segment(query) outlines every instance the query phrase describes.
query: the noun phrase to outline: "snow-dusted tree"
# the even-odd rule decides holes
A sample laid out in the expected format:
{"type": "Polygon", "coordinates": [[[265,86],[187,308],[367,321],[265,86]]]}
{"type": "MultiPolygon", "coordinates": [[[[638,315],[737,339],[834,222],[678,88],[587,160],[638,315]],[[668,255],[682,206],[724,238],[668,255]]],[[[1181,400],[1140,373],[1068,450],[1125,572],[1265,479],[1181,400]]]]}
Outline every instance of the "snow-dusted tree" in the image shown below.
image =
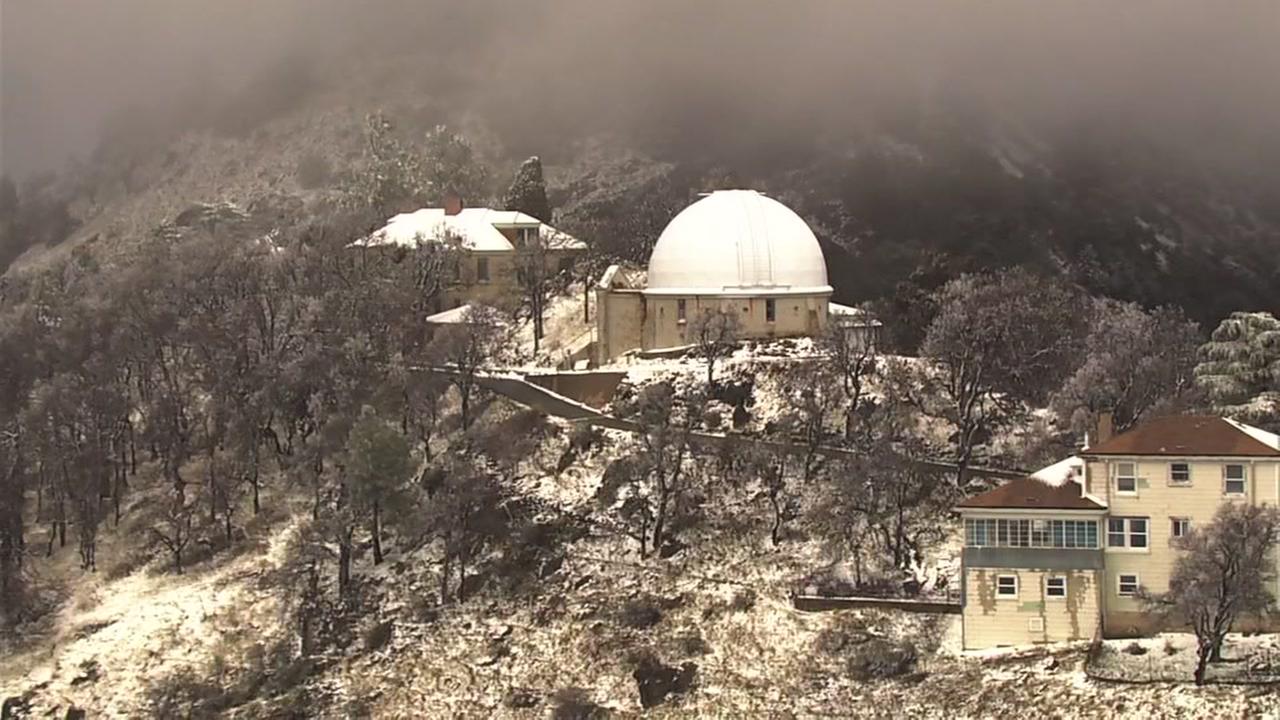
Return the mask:
{"type": "Polygon", "coordinates": [[[488,171],[476,158],[474,149],[464,136],[455,133],[446,125],[437,125],[427,132],[424,139],[422,164],[426,184],[430,189],[432,202],[443,202],[444,195],[449,192],[455,193],[464,201],[473,201],[487,196],[488,171]]]}
{"type": "Polygon", "coordinates": [[[180,574],[184,571],[183,554],[193,537],[192,523],[195,512],[194,503],[190,501],[180,487],[170,487],[167,492],[160,511],[155,523],[149,528],[153,538],[169,552],[173,560],[174,569],[180,574]]]}
{"type": "Polygon", "coordinates": [[[707,384],[710,388],[714,383],[714,371],[716,362],[721,358],[729,356],[737,345],[741,328],[741,323],[737,314],[732,309],[718,308],[705,308],[695,314],[689,322],[686,336],[695,349],[696,353],[704,359],[707,364],[707,384]]]}
{"type": "Polygon", "coordinates": [[[516,249],[516,278],[523,292],[524,305],[532,324],[534,344],[534,352],[537,353],[545,333],[544,328],[545,310],[555,290],[552,273],[548,267],[549,257],[545,241],[540,233],[516,249]]]}
{"type": "Polygon", "coordinates": [[[604,507],[614,509],[627,532],[638,541],[641,558],[651,551],[662,551],[667,542],[671,517],[692,497],[689,464],[692,451],[690,443],[692,433],[700,421],[703,404],[701,394],[686,399],[680,404],[672,387],[664,382],[646,387],[640,394],[636,421],[639,426],[635,447],[606,472],[596,499],[604,507]]]}
{"type": "Polygon", "coordinates": [[[367,116],[365,122],[364,168],[354,174],[346,190],[346,202],[353,207],[371,208],[381,216],[387,216],[422,204],[434,189],[429,180],[421,158],[396,136],[393,122],[380,111],[367,116]]]}
{"type": "Polygon", "coordinates": [[[493,307],[473,305],[465,310],[460,322],[444,327],[435,338],[433,359],[445,370],[448,379],[459,393],[461,422],[464,430],[468,429],[473,421],[472,404],[479,389],[478,378],[486,366],[502,362],[511,353],[513,346],[510,323],[493,307]]]}
{"type": "Polygon", "coordinates": [[[1148,606],[1192,627],[1197,639],[1197,664],[1194,677],[1197,684],[1204,684],[1208,663],[1220,660],[1223,641],[1235,622],[1243,616],[1260,614],[1274,609],[1276,600],[1272,592],[1276,575],[1274,552],[1280,537],[1280,510],[1273,506],[1227,502],[1221,505],[1210,524],[1175,540],[1175,546],[1180,552],[1174,564],[1167,593],[1160,594],[1140,593],[1148,606]]]}
{"type": "Polygon", "coordinates": [[[926,365],[898,364],[896,390],[927,415],[946,421],[952,428],[958,482],[963,482],[975,448],[982,439],[1012,418],[1024,403],[1041,403],[1075,368],[1078,359],[1078,343],[1085,330],[1084,298],[1076,289],[1054,279],[1038,277],[1020,268],[987,274],[960,276],[937,292],[939,311],[930,325],[921,349],[926,365]]]}
{"type": "Polygon", "coordinates": [[[1212,332],[1209,342],[1199,348],[1199,363],[1195,369],[1195,380],[1215,412],[1274,428],[1280,421],[1280,321],[1268,312],[1234,312],[1212,332]]]}
{"type": "Polygon", "coordinates": [[[831,442],[833,422],[838,424],[843,396],[840,381],[826,365],[806,365],[793,372],[785,386],[789,408],[778,421],[790,442],[801,444],[804,450],[801,466],[801,477],[806,484],[813,479],[818,469],[821,448],[831,442]]]}
{"type": "Polygon", "coordinates": [[[532,156],[522,163],[503,199],[504,209],[523,212],[545,223],[551,221],[551,209],[547,196],[541,161],[538,156],[532,156]]]}
{"type": "Polygon", "coordinates": [[[1121,432],[1135,425],[1154,409],[1172,406],[1184,398],[1193,385],[1196,350],[1200,337],[1199,328],[1178,309],[1166,307],[1148,311],[1135,304],[1106,299],[1093,300],[1093,319],[1082,349],[1084,361],[1053,396],[1052,404],[1060,416],[1079,432],[1092,426],[1098,414],[1105,411],[1112,412],[1116,431],[1121,432]]]}
{"type": "Polygon", "coordinates": [[[786,455],[776,449],[757,443],[743,443],[734,447],[736,472],[748,480],[759,482],[758,496],[766,502],[769,508],[770,526],[769,534],[772,545],[776,548],[780,543],[784,525],[798,515],[799,499],[786,474],[786,455]]]}
{"type": "Polygon", "coordinates": [[[847,441],[853,440],[857,417],[869,383],[876,374],[878,353],[874,343],[868,342],[857,334],[848,332],[836,323],[831,323],[820,339],[819,346],[825,353],[824,364],[838,379],[843,393],[845,409],[845,437],[847,441]]]}
{"type": "Polygon", "coordinates": [[[366,406],[353,426],[348,439],[345,468],[352,490],[352,501],[356,514],[367,523],[372,543],[374,565],[380,564],[383,560],[382,535],[384,509],[400,505],[398,499],[404,485],[413,473],[412,453],[408,442],[402,433],[379,417],[373,408],[366,406]]]}
{"type": "Polygon", "coordinates": [[[488,472],[480,458],[470,453],[457,453],[444,462],[439,484],[430,498],[427,512],[431,530],[440,541],[442,556],[440,595],[441,602],[447,602],[451,595],[459,601],[465,600],[467,592],[467,576],[474,562],[483,556],[487,548],[507,535],[510,519],[504,507],[510,497],[501,479],[488,472]],[[456,574],[456,585],[451,590],[451,583],[456,574]]]}

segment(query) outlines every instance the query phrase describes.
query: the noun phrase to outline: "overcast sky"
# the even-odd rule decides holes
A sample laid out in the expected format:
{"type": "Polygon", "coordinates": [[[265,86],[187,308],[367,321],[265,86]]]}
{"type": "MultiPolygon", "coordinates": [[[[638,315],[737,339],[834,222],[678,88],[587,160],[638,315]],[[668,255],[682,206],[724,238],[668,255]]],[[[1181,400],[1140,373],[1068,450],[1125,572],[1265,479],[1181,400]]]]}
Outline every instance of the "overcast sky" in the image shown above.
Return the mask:
{"type": "Polygon", "coordinates": [[[1056,0],[917,2],[698,0],[367,0],[0,0],[0,166],[18,172],[55,167],[92,148],[105,118],[128,105],[163,107],[201,87],[235,88],[272,63],[290,55],[328,63],[358,51],[397,54],[431,48],[479,69],[485,80],[470,101],[499,105],[508,98],[549,97],[558,108],[597,125],[643,130],[646,122],[688,125],[691,133],[759,127],[774,131],[817,117],[834,125],[863,117],[883,104],[925,92],[971,97],[1040,122],[1093,123],[1196,141],[1224,137],[1263,143],[1280,131],[1280,1],[1056,0]]]}

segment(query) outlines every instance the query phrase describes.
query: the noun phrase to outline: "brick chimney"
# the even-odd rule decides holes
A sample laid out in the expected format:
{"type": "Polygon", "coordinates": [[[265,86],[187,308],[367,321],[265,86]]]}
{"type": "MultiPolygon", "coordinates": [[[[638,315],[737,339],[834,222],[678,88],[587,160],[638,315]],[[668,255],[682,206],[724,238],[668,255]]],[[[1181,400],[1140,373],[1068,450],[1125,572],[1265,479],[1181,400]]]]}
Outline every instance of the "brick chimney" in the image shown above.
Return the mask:
{"type": "Polygon", "coordinates": [[[452,216],[457,215],[463,210],[463,201],[459,194],[451,190],[444,195],[444,207],[445,215],[452,216]]]}
{"type": "Polygon", "coordinates": [[[1113,415],[1111,411],[1104,411],[1099,413],[1096,424],[1095,437],[1091,439],[1093,444],[1100,444],[1105,442],[1113,436],[1113,415]]]}

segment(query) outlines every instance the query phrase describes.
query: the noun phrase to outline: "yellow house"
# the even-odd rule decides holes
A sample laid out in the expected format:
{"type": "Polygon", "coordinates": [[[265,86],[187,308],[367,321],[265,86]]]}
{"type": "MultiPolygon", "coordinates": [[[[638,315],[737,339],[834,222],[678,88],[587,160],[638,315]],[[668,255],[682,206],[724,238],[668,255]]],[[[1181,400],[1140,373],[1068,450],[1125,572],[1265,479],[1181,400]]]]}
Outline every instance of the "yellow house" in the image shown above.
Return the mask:
{"type": "Polygon", "coordinates": [[[1222,417],[1172,416],[1155,419],[1111,438],[1104,422],[1097,442],[1075,457],[962,502],[957,508],[966,526],[963,558],[964,646],[969,649],[1052,641],[1147,634],[1159,629],[1136,597],[1139,587],[1155,593],[1166,591],[1176,552],[1171,540],[1210,520],[1223,502],[1277,503],[1280,498],[1280,436],[1222,417]]]}

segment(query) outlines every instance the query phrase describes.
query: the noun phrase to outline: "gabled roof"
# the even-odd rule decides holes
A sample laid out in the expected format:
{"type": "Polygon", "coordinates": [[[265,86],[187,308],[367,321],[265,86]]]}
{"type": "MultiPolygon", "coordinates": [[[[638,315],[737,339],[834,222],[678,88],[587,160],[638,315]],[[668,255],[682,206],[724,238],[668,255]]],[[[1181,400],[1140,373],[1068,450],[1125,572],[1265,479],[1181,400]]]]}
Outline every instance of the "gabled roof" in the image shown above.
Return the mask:
{"type": "Polygon", "coordinates": [[[1084,455],[1165,456],[1215,456],[1280,457],[1280,437],[1260,429],[1222,417],[1182,415],[1156,418],[1084,450],[1084,455]]]}
{"type": "Polygon", "coordinates": [[[501,231],[499,227],[537,227],[548,248],[555,249],[585,249],[586,245],[581,241],[520,211],[503,211],[486,208],[465,208],[455,215],[448,215],[443,208],[423,208],[413,212],[399,214],[391,218],[385,226],[353,244],[370,246],[389,245],[415,246],[417,242],[442,242],[456,239],[464,249],[483,252],[512,251],[514,247],[501,231]]]}

